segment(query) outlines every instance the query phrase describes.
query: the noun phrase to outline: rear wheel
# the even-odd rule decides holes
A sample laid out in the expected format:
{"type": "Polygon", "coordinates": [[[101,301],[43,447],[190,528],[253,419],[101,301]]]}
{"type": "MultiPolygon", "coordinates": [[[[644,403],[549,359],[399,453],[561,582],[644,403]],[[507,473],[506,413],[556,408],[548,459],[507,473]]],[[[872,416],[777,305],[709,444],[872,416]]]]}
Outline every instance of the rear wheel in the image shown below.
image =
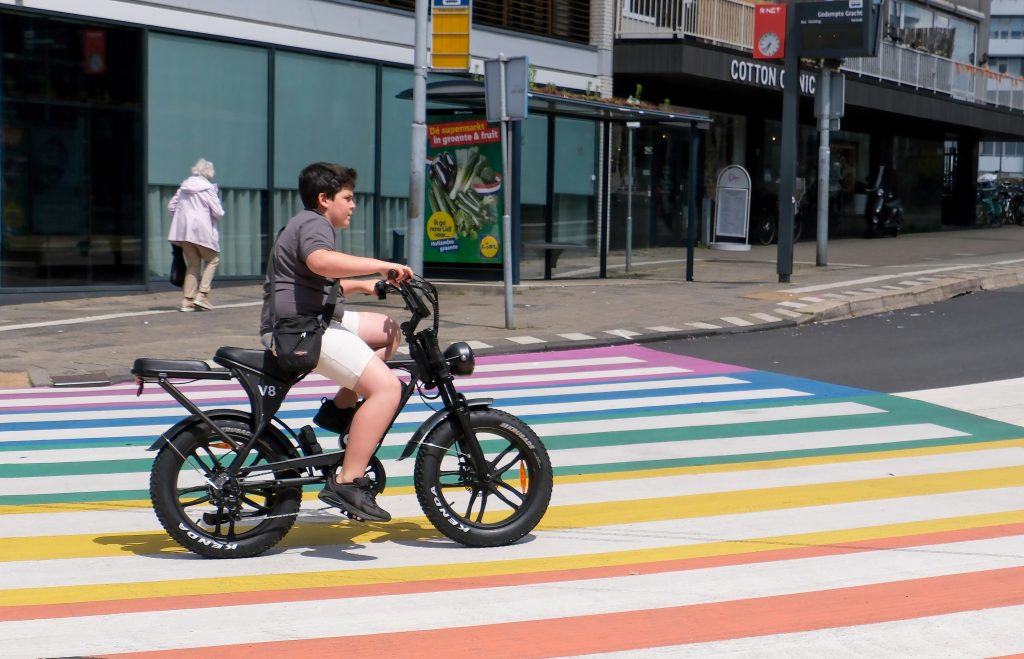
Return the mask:
{"type": "MultiPolygon", "coordinates": [[[[242,558],[262,554],[280,541],[293,525],[301,503],[302,487],[278,488],[274,486],[274,478],[296,475],[293,471],[262,472],[237,480],[226,471],[237,455],[236,450],[211,429],[199,424],[181,431],[160,450],[151,472],[150,495],[158,520],[171,537],[182,546],[199,555],[214,558],[242,558]]],[[[259,439],[245,462],[246,467],[255,467],[289,457],[279,439],[271,437],[259,439]]],[[[216,425],[239,444],[245,444],[251,436],[248,424],[235,419],[215,419],[216,425]]]]}
{"type": "Polygon", "coordinates": [[[453,423],[444,422],[426,436],[418,454],[414,474],[414,483],[419,502],[427,517],[438,530],[451,539],[467,546],[486,547],[505,545],[517,541],[535,528],[547,510],[553,486],[552,470],[546,449],[531,428],[519,418],[499,410],[483,409],[470,411],[470,422],[485,456],[486,469],[478,471],[465,451],[465,441],[453,423]]]}
{"type": "Polygon", "coordinates": [[[756,240],[762,245],[766,246],[772,244],[775,239],[776,233],[776,222],[774,216],[768,210],[762,209],[755,214],[753,222],[753,233],[756,240]]]}

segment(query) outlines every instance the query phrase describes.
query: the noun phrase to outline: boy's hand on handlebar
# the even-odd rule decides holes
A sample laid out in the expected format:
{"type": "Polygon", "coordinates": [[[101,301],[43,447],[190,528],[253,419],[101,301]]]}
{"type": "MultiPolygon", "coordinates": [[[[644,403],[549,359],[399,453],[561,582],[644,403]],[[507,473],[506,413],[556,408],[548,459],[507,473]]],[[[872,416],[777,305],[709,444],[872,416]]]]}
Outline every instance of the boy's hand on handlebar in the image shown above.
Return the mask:
{"type": "Polygon", "coordinates": [[[405,265],[394,263],[387,263],[387,267],[380,271],[381,276],[392,284],[397,284],[412,278],[414,273],[410,267],[405,265]]]}

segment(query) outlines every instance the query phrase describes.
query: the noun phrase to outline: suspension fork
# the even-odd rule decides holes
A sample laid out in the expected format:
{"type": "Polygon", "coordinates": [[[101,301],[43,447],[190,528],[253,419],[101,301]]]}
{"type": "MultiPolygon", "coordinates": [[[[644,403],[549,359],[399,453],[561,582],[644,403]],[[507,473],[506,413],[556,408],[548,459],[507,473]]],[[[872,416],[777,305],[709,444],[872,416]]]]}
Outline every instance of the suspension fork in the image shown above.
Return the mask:
{"type": "Polygon", "coordinates": [[[458,436],[462,438],[459,442],[462,452],[468,454],[475,470],[479,474],[485,476],[489,475],[489,465],[470,421],[470,409],[465,396],[457,392],[450,374],[446,379],[438,383],[438,388],[447,409],[451,411],[449,422],[454,423],[461,432],[458,436]]]}
{"type": "MultiPolygon", "coordinates": [[[[482,475],[488,473],[488,464],[470,422],[470,405],[464,396],[457,391],[454,385],[454,378],[443,359],[432,330],[428,328],[415,335],[411,333],[409,325],[403,325],[412,360],[401,362],[392,361],[388,364],[402,367],[410,373],[410,381],[405,388],[399,410],[403,409],[416,387],[417,382],[423,382],[428,388],[436,386],[448,415],[442,422],[454,423],[456,430],[461,431],[457,436],[463,437],[459,442],[461,451],[469,456],[475,470],[482,475]]],[[[407,458],[415,448],[415,435],[399,459],[407,458]]]]}

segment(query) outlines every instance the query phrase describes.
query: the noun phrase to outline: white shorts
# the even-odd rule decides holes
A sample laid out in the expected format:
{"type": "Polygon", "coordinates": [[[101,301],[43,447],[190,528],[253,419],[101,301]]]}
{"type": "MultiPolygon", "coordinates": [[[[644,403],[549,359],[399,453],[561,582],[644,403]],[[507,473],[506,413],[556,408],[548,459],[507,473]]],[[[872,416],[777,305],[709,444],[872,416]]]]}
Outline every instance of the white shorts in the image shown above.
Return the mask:
{"type": "MultiPolygon", "coordinates": [[[[343,388],[353,389],[361,376],[366,366],[375,355],[375,351],[358,336],[360,321],[359,312],[345,311],[342,321],[332,320],[323,336],[320,358],[314,371],[330,379],[343,388]]],[[[269,348],[271,334],[262,336],[263,345],[269,348]]]]}

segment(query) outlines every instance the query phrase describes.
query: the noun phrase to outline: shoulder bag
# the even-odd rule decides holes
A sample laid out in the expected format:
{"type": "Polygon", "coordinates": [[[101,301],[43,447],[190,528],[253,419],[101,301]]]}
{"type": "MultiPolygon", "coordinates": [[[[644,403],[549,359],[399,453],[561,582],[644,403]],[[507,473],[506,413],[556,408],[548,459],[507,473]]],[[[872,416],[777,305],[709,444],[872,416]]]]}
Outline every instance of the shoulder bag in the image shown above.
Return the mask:
{"type": "MultiPolygon", "coordinates": [[[[272,335],[273,350],[279,365],[285,370],[295,373],[312,371],[319,361],[323,333],[332,319],[341,281],[335,280],[322,312],[319,316],[299,315],[276,319],[273,326],[272,335]]],[[[268,265],[271,290],[270,294],[272,310],[276,309],[274,302],[275,286],[273,249],[268,265]]]]}
{"type": "Polygon", "coordinates": [[[169,277],[169,282],[174,286],[181,288],[184,282],[186,270],[186,264],[183,255],[182,248],[178,245],[172,243],[172,259],[169,277]]]}

